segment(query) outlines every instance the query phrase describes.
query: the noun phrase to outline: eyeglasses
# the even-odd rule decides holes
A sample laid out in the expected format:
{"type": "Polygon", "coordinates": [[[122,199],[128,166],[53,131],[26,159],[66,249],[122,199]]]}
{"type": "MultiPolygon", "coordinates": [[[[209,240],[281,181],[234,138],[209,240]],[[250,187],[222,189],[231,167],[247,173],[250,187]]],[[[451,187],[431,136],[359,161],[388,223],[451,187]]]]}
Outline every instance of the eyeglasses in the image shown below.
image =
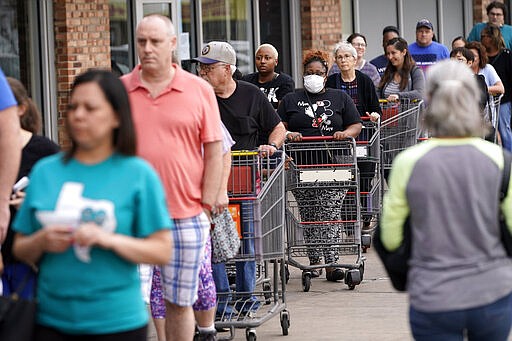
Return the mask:
{"type": "Polygon", "coordinates": [[[489,11],[488,16],[494,16],[499,17],[503,16],[503,13],[494,12],[490,12],[489,11]]]}
{"type": "Polygon", "coordinates": [[[315,72],[311,71],[307,71],[303,74],[306,76],[313,75],[315,75],[323,77],[326,75],[326,72],[319,71],[315,72]]]}
{"type": "Polygon", "coordinates": [[[196,70],[199,72],[201,72],[201,71],[207,74],[217,67],[218,66],[224,66],[228,64],[217,64],[219,63],[211,64],[206,64],[200,63],[196,66],[196,70]]]}
{"type": "Polygon", "coordinates": [[[467,59],[465,57],[461,56],[456,56],[451,59],[453,59],[458,60],[456,61],[467,63],[467,59]]]}
{"type": "Polygon", "coordinates": [[[346,54],[344,55],[338,55],[337,54],[336,59],[341,61],[342,60],[350,60],[350,58],[354,58],[355,57],[351,54],[346,54]]]}
{"type": "Polygon", "coordinates": [[[364,47],[368,46],[364,43],[352,43],[352,46],[357,48],[358,47],[364,47]]]}

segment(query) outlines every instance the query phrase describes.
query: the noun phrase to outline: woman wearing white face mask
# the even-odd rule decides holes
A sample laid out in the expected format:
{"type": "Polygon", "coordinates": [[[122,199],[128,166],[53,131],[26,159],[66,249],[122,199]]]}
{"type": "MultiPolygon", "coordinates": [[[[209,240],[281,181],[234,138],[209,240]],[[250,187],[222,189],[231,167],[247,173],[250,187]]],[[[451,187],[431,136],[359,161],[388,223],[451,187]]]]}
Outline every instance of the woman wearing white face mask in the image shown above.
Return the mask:
{"type": "MultiPolygon", "coordinates": [[[[304,88],[288,94],[283,98],[278,108],[278,113],[288,131],[286,137],[288,141],[301,141],[303,136],[333,136],[337,141],[350,137],[357,138],[362,128],[362,122],[356,107],[349,95],[338,89],[325,88],[326,76],[328,69],[328,53],[318,50],[306,51],[303,62],[304,88]]],[[[299,188],[292,191],[299,206],[299,211],[302,222],[337,221],[341,220],[341,208],[346,192],[339,189],[323,189],[299,188]]],[[[311,244],[327,238],[332,240],[334,245],[341,232],[339,224],[324,224],[319,228],[305,228],[303,232],[306,243],[311,244]]],[[[312,277],[318,277],[321,273],[321,267],[318,267],[323,256],[325,264],[337,263],[339,257],[337,251],[332,249],[326,249],[308,248],[308,255],[311,266],[318,266],[309,271],[312,277]]],[[[340,268],[326,267],[326,278],[330,281],[337,281],[343,279],[343,272],[340,268]]]]}
{"type": "Polygon", "coordinates": [[[332,136],[338,140],[350,137],[356,138],[360,133],[362,125],[357,109],[349,95],[340,90],[327,88],[325,86],[328,67],[328,53],[318,50],[311,50],[306,52],[303,61],[304,88],[288,94],[284,97],[278,108],[278,113],[288,131],[286,138],[291,141],[301,141],[303,136],[332,136]]]}

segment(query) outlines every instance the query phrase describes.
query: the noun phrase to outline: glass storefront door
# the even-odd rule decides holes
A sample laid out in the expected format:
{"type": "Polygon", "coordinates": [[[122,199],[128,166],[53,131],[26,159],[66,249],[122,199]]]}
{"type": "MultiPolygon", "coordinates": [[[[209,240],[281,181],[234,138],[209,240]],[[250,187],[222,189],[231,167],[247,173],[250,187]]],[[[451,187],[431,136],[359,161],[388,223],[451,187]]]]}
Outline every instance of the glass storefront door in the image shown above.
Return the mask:
{"type": "Polygon", "coordinates": [[[253,20],[251,2],[250,0],[201,0],[201,6],[203,41],[203,45],[213,40],[226,41],[232,45],[237,53],[237,67],[243,74],[247,74],[253,70],[254,61],[253,34],[253,20]]]}

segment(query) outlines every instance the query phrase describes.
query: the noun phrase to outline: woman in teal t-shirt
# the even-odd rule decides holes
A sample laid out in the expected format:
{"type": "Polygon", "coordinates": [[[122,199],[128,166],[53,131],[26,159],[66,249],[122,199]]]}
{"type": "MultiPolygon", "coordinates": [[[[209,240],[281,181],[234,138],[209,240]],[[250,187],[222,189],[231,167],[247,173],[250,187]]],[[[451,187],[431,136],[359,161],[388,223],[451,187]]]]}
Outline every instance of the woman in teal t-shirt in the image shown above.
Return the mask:
{"type": "Polygon", "coordinates": [[[156,173],[146,162],[135,156],[136,141],[128,97],[122,83],[109,71],[91,70],[77,77],[72,88],[66,124],[72,145],[68,152],[46,158],[36,164],[30,176],[31,181],[26,193],[26,197],[14,223],[16,234],[13,249],[15,255],[20,259],[39,268],[37,291],[38,304],[35,340],[74,340],[75,336],[85,336],[87,340],[146,340],[147,312],[141,294],[137,263],[166,264],[171,256],[171,235],[168,230],[173,227],[166,205],[164,191],[156,173]]]}

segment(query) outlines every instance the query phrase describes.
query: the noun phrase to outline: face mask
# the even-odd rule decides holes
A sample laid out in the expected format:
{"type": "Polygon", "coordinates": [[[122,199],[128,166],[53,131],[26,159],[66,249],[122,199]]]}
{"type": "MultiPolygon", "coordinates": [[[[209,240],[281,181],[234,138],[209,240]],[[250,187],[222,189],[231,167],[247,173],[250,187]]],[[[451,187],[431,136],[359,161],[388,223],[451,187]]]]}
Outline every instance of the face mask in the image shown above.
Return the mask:
{"type": "Polygon", "coordinates": [[[304,86],[307,91],[311,93],[319,93],[324,87],[324,77],[317,75],[307,75],[305,76],[304,77],[304,86]]]}

